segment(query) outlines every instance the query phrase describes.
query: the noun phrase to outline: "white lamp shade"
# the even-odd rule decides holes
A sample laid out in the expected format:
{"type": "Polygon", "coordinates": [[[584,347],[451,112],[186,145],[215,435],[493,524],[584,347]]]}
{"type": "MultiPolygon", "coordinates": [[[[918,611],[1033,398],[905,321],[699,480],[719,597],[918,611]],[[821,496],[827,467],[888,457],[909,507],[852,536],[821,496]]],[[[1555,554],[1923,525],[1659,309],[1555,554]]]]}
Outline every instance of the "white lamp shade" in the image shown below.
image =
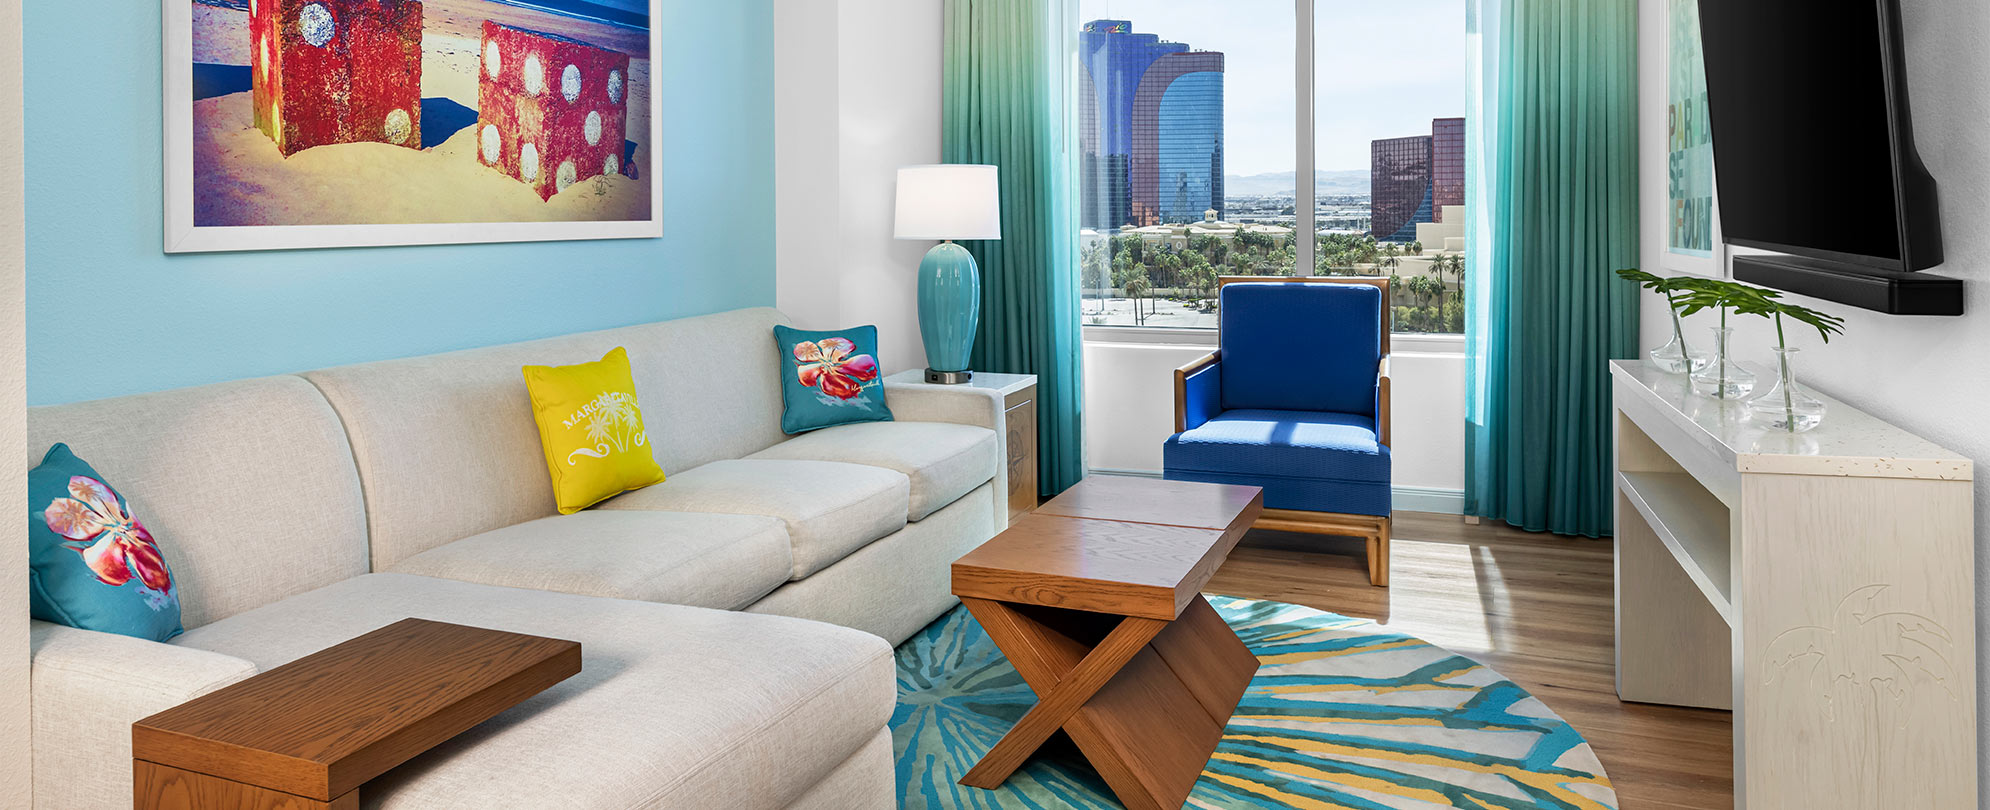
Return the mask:
{"type": "Polygon", "coordinates": [[[902,167],[898,170],[895,218],[895,238],[907,240],[979,240],[1000,238],[1000,221],[997,167],[989,165],[944,164],[902,167]]]}

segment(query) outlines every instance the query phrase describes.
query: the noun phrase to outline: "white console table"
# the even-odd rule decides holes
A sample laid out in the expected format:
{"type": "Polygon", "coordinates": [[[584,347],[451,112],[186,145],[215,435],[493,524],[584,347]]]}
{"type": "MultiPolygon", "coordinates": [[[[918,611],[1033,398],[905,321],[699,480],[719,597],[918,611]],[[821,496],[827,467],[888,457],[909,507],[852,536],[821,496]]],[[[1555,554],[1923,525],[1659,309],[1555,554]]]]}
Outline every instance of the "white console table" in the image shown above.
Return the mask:
{"type": "Polygon", "coordinates": [[[1826,422],[1811,433],[1786,434],[1745,419],[1743,408],[1692,394],[1685,378],[1636,361],[1613,361],[1616,445],[1616,646],[1618,695],[1624,700],[1734,710],[1734,806],[1750,810],[1850,808],[1975,808],[1977,767],[1972,461],[1827,397],[1826,422]]]}

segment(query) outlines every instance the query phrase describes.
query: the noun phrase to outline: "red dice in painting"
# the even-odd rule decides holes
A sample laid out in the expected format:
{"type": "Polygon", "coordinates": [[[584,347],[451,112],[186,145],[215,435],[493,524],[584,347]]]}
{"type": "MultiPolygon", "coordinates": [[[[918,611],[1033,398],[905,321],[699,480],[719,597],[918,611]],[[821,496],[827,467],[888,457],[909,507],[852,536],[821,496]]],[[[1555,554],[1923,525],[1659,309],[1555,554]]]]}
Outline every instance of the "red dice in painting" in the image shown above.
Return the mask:
{"type": "Polygon", "coordinates": [[[559,36],[486,22],[483,26],[479,94],[478,151],[481,162],[525,183],[545,199],[588,177],[621,173],[626,132],[629,55],[559,36]]]}
{"type": "Polygon", "coordinates": [[[422,52],[422,3],[418,0],[250,0],[251,63],[255,125],[275,142],[284,157],[314,146],[359,142],[381,142],[419,149],[422,52]]]}

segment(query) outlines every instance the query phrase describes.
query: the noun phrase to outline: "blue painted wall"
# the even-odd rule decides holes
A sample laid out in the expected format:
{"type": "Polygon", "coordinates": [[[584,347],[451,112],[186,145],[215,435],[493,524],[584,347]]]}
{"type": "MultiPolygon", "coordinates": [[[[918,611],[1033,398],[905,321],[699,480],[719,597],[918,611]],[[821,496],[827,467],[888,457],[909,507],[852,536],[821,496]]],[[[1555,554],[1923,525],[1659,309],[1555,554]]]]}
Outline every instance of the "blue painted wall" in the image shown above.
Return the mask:
{"type": "Polygon", "coordinates": [[[29,404],[58,403],[464,348],[774,303],[771,0],[666,0],[655,26],[662,36],[664,239],[417,247],[166,256],[162,251],[161,24],[158,5],[128,0],[25,2],[28,393],[29,404]]]}

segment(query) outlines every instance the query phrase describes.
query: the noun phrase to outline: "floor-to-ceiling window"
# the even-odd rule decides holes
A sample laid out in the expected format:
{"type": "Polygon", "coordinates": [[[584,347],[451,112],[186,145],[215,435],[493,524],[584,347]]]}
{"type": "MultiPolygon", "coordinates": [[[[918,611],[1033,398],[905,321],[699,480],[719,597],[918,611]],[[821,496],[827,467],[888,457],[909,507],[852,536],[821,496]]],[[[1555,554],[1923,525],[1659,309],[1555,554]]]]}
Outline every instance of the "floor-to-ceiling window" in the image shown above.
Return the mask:
{"type": "Polygon", "coordinates": [[[1083,183],[1081,272],[1084,297],[1087,461],[1096,470],[1157,475],[1162,443],[1173,430],[1173,370],[1209,351],[1216,343],[1216,279],[1225,275],[1393,275],[1391,348],[1394,422],[1393,471],[1403,508],[1443,512],[1462,507],[1464,380],[1463,325],[1464,118],[1467,97],[1465,0],[1079,0],[1080,52],[1072,59],[1083,183]]]}
{"type": "Polygon", "coordinates": [[[1082,286],[1087,326],[1213,329],[1218,276],[1381,275],[1394,277],[1394,322],[1399,332],[1462,332],[1465,46],[1463,0],[1081,0],[1080,52],[1076,61],[1082,181],[1082,286]]]}

